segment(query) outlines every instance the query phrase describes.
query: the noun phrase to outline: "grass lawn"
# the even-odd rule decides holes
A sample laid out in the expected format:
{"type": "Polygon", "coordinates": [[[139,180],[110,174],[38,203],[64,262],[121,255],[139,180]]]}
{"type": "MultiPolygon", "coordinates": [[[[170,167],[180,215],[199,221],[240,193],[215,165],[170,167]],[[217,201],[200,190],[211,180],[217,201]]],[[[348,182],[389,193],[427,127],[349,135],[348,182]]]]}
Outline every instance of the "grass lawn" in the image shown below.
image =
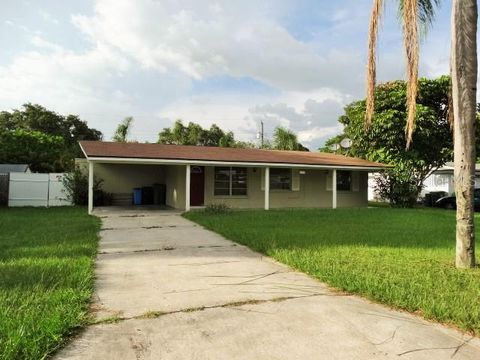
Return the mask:
{"type": "Polygon", "coordinates": [[[0,359],[41,359],[53,351],[78,327],[85,323],[88,305],[93,288],[93,262],[97,247],[97,233],[100,227],[100,221],[96,218],[88,216],[85,208],[64,207],[47,209],[41,208],[0,208],[0,359]]]}
{"type": "Polygon", "coordinates": [[[214,215],[199,211],[186,213],[185,217],[223,235],[228,238],[272,257],[299,270],[309,274],[339,289],[364,296],[372,300],[420,314],[427,318],[454,325],[480,336],[480,268],[472,270],[458,270],[454,268],[455,238],[455,212],[433,209],[417,209],[365,208],[366,209],[304,210],[243,211],[214,215]]]}

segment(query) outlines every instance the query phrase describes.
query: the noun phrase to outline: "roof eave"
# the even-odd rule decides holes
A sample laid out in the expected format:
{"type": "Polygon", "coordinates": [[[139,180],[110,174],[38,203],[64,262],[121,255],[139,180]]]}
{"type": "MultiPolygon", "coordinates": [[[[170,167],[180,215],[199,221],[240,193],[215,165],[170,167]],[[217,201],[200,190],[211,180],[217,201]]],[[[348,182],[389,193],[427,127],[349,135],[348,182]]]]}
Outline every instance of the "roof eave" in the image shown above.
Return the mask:
{"type": "Polygon", "coordinates": [[[241,161],[228,161],[206,160],[182,159],[166,159],[144,158],[107,157],[93,156],[86,156],[88,161],[103,163],[144,164],[184,165],[191,164],[189,165],[207,166],[211,165],[216,166],[235,166],[237,165],[253,167],[280,167],[303,168],[330,169],[360,170],[367,171],[377,171],[390,167],[380,165],[376,166],[358,165],[326,164],[285,163],[277,162],[263,162],[241,161]]]}
{"type": "Polygon", "coordinates": [[[89,159],[89,157],[84,149],[82,145],[82,141],[80,141],[79,144],[81,150],[87,160],[89,159]]]}

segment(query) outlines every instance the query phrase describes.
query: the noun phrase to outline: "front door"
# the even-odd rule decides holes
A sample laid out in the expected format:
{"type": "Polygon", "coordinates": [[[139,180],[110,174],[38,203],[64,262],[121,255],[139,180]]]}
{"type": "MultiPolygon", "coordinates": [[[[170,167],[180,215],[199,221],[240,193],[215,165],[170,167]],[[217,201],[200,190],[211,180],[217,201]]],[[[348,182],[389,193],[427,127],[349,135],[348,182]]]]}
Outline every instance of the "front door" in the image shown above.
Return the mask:
{"type": "Polygon", "coordinates": [[[204,206],[204,167],[198,166],[192,166],[191,169],[190,192],[190,206],[204,206]]]}

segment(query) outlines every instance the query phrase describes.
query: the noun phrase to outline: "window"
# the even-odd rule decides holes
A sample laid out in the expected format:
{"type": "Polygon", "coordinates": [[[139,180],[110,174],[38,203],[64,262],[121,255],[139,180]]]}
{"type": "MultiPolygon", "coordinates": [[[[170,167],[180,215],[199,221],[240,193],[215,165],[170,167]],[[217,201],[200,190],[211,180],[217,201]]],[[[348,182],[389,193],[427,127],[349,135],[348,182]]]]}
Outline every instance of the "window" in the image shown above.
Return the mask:
{"type": "Polygon", "coordinates": [[[337,190],[340,191],[351,191],[352,177],[352,173],[349,171],[337,171],[337,190]]]}
{"type": "Polygon", "coordinates": [[[292,178],[292,173],[291,169],[277,168],[270,168],[270,189],[275,190],[291,190],[292,178]]]}
{"type": "Polygon", "coordinates": [[[215,167],[215,171],[214,196],[243,196],[247,195],[247,168],[233,167],[215,167]]]}

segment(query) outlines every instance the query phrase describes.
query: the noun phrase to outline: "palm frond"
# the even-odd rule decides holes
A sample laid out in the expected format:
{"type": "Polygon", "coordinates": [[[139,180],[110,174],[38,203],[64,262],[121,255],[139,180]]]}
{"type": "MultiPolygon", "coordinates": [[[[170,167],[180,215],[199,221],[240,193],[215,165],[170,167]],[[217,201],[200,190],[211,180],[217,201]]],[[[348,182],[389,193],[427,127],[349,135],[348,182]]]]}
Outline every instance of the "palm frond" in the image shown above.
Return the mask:
{"type": "Polygon", "coordinates": [[[407,99],[406,103],[407,107],[407,122],[406,126],[407,148],[410,146],[415,125],[416,107],[416,100],[418,89],[418,71],[419,57],[418,34],[418,5],[420,0],[403,0],[403,25],[404,45],[406,57],[407,75],[407,99]]]}
{"type": "MultiPolygon", "coordinates": [[[[425,35],[432,24],[435,18],[436,13],[436,9],[440,6],[442,0],[417,0],[417,17],[420,33],[423,35],[425,35]]],[[[400,19],[403,19],[405,6],[405,0],[399,0],[398,13],[400,19]]]]}
{"type": "Polygon", "coordinates": [[[379,25],[383,11],[384,5],[384,0],[374,0],[370,18],[368,42],[367,74],[366,105],[365,125],[368,129],[371,123],[374,111],[374,99],[376,80],[376,52],[378,35],[379,25]]]}

